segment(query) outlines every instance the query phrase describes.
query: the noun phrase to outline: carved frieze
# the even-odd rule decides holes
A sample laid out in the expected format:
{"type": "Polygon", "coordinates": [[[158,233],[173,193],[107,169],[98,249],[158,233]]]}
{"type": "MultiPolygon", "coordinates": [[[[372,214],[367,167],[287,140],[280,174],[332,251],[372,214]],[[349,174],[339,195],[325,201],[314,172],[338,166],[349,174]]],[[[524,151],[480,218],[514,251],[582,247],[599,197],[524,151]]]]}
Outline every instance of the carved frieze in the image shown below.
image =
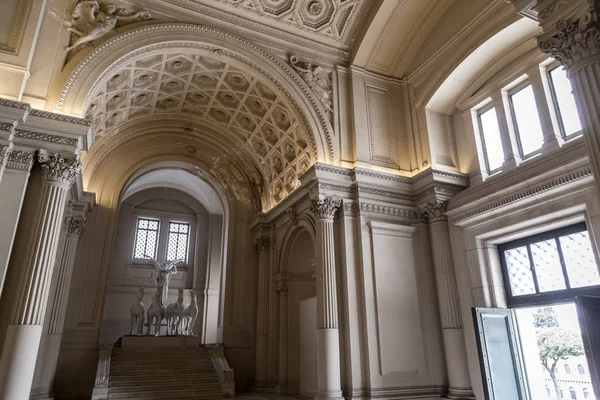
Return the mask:
{"type": "Polygon", "coordinates": [[[63,144],[72,146],[76,146],[78,143],[78,139],[74,138],[68,138],[61,136],[54,135],[40,132],[21,129],[15,129],[15,136],[30,139],[43,141],[52,143],[63,144]]]}
{"type": "Polygon", "coordinates": [[[81,167],[81,163],[79,159],[66,159],[59,153],[53,155],[49,154],[41,153],[38,156],[38,161],[40,165],[42,173],[42,180],[60,183],[69,185],[73,183],[77,174],[81,167]]]}
{"type": "Polygon", "coordinates": [[[13,150],[8,153],[8,155],[6,167],[11,169],[22,170],[29,170],[33,162],[34,158],[34,153],[26,151],[18,150],[13,150]]]}

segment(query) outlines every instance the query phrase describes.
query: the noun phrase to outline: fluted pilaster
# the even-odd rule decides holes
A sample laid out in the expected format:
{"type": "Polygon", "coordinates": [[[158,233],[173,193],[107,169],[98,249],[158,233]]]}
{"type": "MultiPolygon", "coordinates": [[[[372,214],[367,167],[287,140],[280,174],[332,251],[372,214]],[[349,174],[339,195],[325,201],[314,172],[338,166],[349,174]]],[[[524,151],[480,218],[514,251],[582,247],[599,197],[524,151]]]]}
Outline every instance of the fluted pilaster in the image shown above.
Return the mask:
{"type": "Polygon", "coordinates": [[[446,215],[446,202],[434,202],[420,207],[420,211],[429,221],[435,276],[444,345],[444,350],[447,367],[449,387],[447,397],[453,399],[474,399],[471,387],[466,350],[463,333],[462,315],[461,315],[457,284],[452,255],[448,222],[446,215]]]}
{"type": "Polygon", "coordinates": [[[254,247],[255,251],[258,255],[258,264],[257,268],[258,282],[257,286],[256,343],[255,376],[255,386],[265,386],[269,385],[268,379],[269,349],[268,337],[269,339],[269,268],[270,252],[273,242],[271,238],[267,236],[263,236],[256,239],[254,243],[254,247]]]}
{"type": "Polygon", "coordinates": [[[288,276],[286,272],[278,274],[276,281],[276,289],[279,295],[279,341],[278,384],[280,391],[284,391],[284,390],[288,383],[288,373],[287,375],[288,361],[287,349],[288,341],[288,276]]]}
{"type": "Polygon", "coordinates": [[[67,236],[65,240],[64,250],[57,269],[57,280],[56,289],[52,303],[48,332],[51,335],[58,335],[62,334],[67,304],[68,295],[77,246],[80,237],[83,232],[86,222],[85,217],[66,217],[65,224],[67,228],[67,236]]]}

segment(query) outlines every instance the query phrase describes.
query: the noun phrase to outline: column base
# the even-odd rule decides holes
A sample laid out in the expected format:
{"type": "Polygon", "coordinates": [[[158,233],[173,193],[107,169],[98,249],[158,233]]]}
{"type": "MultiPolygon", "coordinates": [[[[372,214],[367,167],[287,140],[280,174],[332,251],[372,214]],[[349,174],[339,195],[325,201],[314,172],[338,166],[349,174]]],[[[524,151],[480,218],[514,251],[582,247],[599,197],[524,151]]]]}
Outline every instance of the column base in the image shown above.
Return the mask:
{"type": "Polygon", "coordinates": [[[54,393],[51,389],[32,389],[29,399],[30,400],[55,400],[54,393]]]}
{"type": "Polygon", "coordinates": [[[284,394],[288,393],[288,386],[287,382],[279,382],[275,387],[274,392],[280,394],[284,394]]]}
{"type": "Polygon", "coordinates": [[[472,390],[472,388],[459,388],[449,387],[447,396],[446,397],[447,399],[456,400],[474,400],[476,399],[472,390]]]}
{"type": "Polygon", "coordinates": [[[318,390],[315,399],[339,400],[343,400],[341,385],[340,355],[339,350],[339,333],[338,329],[317,329],[318,351],[318,390]]]}

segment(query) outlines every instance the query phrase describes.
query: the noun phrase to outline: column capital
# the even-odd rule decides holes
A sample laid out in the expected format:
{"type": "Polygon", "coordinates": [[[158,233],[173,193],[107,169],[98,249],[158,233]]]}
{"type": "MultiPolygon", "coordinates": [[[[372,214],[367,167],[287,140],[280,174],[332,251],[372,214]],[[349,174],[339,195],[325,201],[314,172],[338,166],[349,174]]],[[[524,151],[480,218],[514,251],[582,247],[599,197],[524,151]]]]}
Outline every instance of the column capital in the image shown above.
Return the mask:
{"type": "Polygon", "coordinates": [[[74,182],[75,178],[81,167],[81,163],[79,159],[72,159],[64,158],[59,152],[53,155],[41,151],[38,155],[38,161],[41,167],[42,173],[42,180],[70,185],[74,182]]]}
{"type": "Polygon", "coordinates": [[[64,220],[67,227],[67,235],[70,237],[79,238],[84,231],[87,220],[85,217],[68,217],[64,220]]]}
{"type": "Polygon", "coordinates": [[[12,149],[8,154],[6,167],[10,169],[14,169],[18,170],[29,171],[33,163],[34,157],[34,151],[18,150],[12,149]]]}
{"type": "Polygon", "coordinates": [[[436,202],[432,202],[419,206],[419,213],[424,217],[428,218],[429,222],[440,222],[447,221],[446,211],[447,207],[447,201],[438,201],[436,202]]]}
{"type": "Polygon", "coordinates": [[[259,253],[263,253],[268,252],[274,243],[274,240],[271,238],[266,236],[262,236],[255,239],[254,244],[254,248],[255,252],[259,253]]]}
{"type": "Polygon", "coordinates": [[[571,72],[588,63],[592,60],[600,62],[600,24],[598,16],[600,9],[600,2],[596,1],[596,5],[591,7],[586,11],[575,17],[568,20],[563,19],[557,22],[554,30],[546,35],[541,36],[538,40],[540,50],[545,53],[551,54],[551,56],[560,62],[571,72]]]}
{"type": "Polygon", "coordinates": [[[311,200],[310,209],[318,219],[332,220],[336,212],[341,205],[341,200],[335,200],[331,197],[318,197],[311,200]]]}

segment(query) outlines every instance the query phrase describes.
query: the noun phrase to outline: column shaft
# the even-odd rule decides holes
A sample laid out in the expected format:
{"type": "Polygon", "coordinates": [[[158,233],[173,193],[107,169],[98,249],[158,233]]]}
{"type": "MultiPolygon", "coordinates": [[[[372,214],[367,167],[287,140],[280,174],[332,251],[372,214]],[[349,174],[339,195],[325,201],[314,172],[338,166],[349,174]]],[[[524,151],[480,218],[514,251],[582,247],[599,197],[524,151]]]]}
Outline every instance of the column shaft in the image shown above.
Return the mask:
{"type": "Polygon", "coordinates": [[[269,251],[271,247],[271,239],[267,237],[260,237],[255,242],[255,249],[258,254],[258,266],[257,305],[256,346],[255,373],[255,386],[268,386],[269,356],[269,344],[268,340],[269,328],[269,320],[268,316],[269,308],[269,251]]]}
{"type": "Polygon", "coordinates": [[[287,392],[288,380],[288,357],[287,353],[288,345],[288,288],[287,281],[283,277],[277,281],[277,289],[279,293],[279,341],[278,378],[278,392],[283,393],[287,392]]]}
{"type": "Polygon", "coordinates": [[[316,239],[317,283],[317,313],[318,375],[318,388],[317,399],[343,399],[341,387],[340,346],[338,326],[337,303],[337,285],[335,264],[333,218],[341,203],[330,198],[319,198],[312,201],[311,208],[317,219],[316,239]]]}
{"type": "Polygon", "coordinates": [[[60,230],[64,214],[67,191],[75,176],[79,167],[79,161],[63,159],[60,155],[50,156],[41,153],[39,159],[42,169],[42,184],[28,246],[22,273],[0,361],[0,399],[25,400],[29,398],[42,331],[43,320],[47,304],[52,272],[60,234],[60,230]]]}

